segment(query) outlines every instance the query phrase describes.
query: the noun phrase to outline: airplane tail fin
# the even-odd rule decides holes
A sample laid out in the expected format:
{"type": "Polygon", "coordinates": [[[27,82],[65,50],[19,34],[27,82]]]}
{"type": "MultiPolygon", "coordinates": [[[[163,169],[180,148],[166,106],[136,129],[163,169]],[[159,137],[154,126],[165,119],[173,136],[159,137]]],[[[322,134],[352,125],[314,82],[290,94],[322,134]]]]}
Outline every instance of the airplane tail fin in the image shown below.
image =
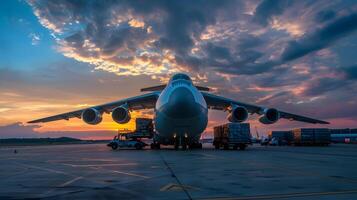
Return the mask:
{"type": "MultiPolygon", "coordinates": [[[[145,88],[141,88],[140,92],[141,91],[142,92],[155,91],[159,91],[163,90],[166,86],[166,84],[162,85],[153,86],[145,88]]],[[[195,85],[196,88],[201,91],[209,91],[211,90],[207,87],[201,86],[197,86],[195,85]]]]}

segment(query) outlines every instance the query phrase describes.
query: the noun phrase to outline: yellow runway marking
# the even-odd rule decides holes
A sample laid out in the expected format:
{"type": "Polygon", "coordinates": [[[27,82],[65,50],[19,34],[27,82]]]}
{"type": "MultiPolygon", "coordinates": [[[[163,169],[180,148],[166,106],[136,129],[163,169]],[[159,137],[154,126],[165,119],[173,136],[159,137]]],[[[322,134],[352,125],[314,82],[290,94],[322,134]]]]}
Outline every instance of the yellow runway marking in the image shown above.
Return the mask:
{"type": "Polygon", "coordinates": [[[349,194],[353,194],[357,193],[357,190],[348,190],[346,191],[342,191],[322,192],[317,192],[305,193],[301,193],[281,194],[264,195],[250,196],[235,197],[209,198],[204,198],[202,199],[209,200],[251,200],[270,199],[282,199],[286,198],[303,197],[331,195],[338,195],[349,194]]]}

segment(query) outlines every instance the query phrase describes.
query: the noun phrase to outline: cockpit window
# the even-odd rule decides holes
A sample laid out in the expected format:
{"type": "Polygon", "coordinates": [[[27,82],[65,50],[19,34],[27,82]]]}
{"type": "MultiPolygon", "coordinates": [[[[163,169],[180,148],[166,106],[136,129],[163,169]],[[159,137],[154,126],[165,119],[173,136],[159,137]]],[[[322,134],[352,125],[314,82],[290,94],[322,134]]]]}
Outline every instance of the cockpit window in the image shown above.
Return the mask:
{"type": "Polygon", "coordinates": [[[172,81],[181,79],[191,81],[190,77],[185,74],[176,74],[172,77],[172,81]]]}

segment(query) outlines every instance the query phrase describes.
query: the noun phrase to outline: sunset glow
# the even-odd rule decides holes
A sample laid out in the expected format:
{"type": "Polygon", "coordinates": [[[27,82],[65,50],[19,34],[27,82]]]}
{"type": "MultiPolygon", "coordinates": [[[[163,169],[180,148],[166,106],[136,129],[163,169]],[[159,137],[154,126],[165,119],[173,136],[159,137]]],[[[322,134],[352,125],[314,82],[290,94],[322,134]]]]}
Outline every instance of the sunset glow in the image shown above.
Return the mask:
{"type": "MultiPolygon", "coordinates": [[[[179,1],[174,1],[167,4],[147,1],[133,3],[98,1],[99,6],[84,2],[76,4],[72,1],[1,1],[0,24],[2,28],[0,52],[0,137],[72,136],[82,138],[110,138],[120,129],[134,130],[136,117],[152,117],[153,110],[132,111],[132,119],[127,125],[116,124],[107,113],[102,123],[94,126],[86,124],[80,119],[63,120],[35,125],[26,124],[27,121],[114,101],[141,94],[139,89],[166,83],[172,74],[179,72],[190,74],[195,84],[211,87],[213,93],[241,101],[293,112],[332,122],[328,127],[342,127],[357,126],[357,65],[357,33],[357,6],[349,1],[295,1],[285,4],[280,1],[273,5],[260,1],[216,1],[186,3],[179,1]]],[[[259,124],[256,116],[252,115],[248,121],[264,133],[274,129],[287,129],[312,125],[282,120],[270,126],[259,124]]],[[[210,111],[209,125],[206,131],[209,135],[214,125],[226,122],[227,112],[210,111]]]]}

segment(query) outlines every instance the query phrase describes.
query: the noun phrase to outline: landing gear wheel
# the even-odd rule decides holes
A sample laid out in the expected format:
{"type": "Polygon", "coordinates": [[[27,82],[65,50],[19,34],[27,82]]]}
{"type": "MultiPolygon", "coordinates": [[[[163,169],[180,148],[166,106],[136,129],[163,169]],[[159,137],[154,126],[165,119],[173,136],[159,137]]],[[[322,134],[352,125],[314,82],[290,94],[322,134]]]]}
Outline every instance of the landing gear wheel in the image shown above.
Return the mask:
{"type": "Polygon", "coordinates": [[[198,143],[197,146],[198,149],[202,149],[203,148],[202,143],[198,143]]]}
{"type": "Polygon", "coordinates": [[[151,149],[160,149],[160,144],[158,143],[151,143],[150,146],[151,149]]]}
{"type": "Polygon", "coordinates": [[[118,144],[117,143],[113,143],[111,146],[112,149],[115,150],[118,148],[118,144]]]}
{"type": "Polygon", "coordinates": [[[240,146],[239,144],[239,149],[241,150],[245,150],[246,146],[245,144],[241,144],[240,146]]]}
{"type": "Polygon", "coordinates": [[[187,137],[184,137],[182,141],[181,147],[182,145],[182,150],[187,150],[188,146],[189,146],[189,142],[187,137]]]}
{"type": "Polygon", "coordinates": [[[224,150],[229,150],[229,145],[227,144],[224,145],[224,150]]]}
{"type": "Polygon", "coordinates": [[[137,150],[141,150],[142,149],[142,145],[138,143],[136,145],[135,143],[135,147],[137,150]]]}

